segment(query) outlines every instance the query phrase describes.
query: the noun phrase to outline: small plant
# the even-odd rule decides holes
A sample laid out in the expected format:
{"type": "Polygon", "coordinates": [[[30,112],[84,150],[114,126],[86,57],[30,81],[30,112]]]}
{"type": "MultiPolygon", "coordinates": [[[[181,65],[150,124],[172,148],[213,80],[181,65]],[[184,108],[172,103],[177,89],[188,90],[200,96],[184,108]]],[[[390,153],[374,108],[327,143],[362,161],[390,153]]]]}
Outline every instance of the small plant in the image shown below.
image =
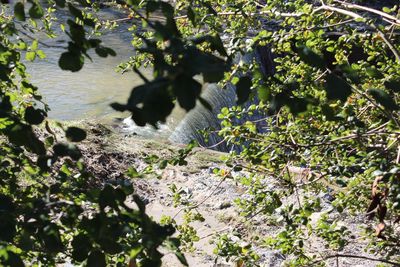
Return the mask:
{"type": "Polygon", "coordinates": [[[216,236],[214,242],[216,246],[213,252],[218,256],[222,257],[228,261],[235,262],[237,267],[246,266],[247,264],[251,264],[251,266],[261,266],[256,262],[260,259],[256,252],[253,251],[250,243],[245,242],[241,240],[238,234],[235,235],[231,234],[223,234],[216,236]]]}

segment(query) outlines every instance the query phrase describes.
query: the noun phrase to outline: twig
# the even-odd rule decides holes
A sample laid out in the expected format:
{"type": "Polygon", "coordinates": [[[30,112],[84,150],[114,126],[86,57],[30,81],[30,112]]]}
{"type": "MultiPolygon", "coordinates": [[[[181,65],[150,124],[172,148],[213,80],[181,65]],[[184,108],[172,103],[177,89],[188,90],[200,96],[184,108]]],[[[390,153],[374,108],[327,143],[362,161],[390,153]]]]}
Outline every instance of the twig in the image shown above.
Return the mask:
{"type": "Polygon", "coordinates": [[[38,43],[47,48],[60,48],[64,49],[68,48],[66,46],[58,45],[50,45],[43,42],[32,36],[20,29],[17,29],[17,31],[21,33],[23,35],[32,40],[36,40],[38,43]]]}
{"type": "Polygon", "coordinates": [[[400,19],[397,18],[391,15],[381,11],[371,8],[355,4],[345,2],[337,0],[333,1],[339,3],[342,5],[348,8],[361,10],[366,11],[379,15],[392,21],[392,23],[397,25],[400,26],[400,19]]]}
{"type": "Polygon", "coordinates": [[[395,56],[397,61],[400,63],[400,54],[395,47],[390,41],[383,31],[382,31],[377,27],[374,25],[375,30],[379,33],[378,34],[383,40],[395,56]]]}
{"type": "Polygon", "coordinates": [[[307,30],[320,29],[324,29],[332,27],[341,26],[339,25],[347,24],[356,20],[353,18],[351,19],[350,19],[338,22],[339,23],[330,24],[322,26],[318,26],[308,27],[307,30]]]}
{"type": "Polygon", "coordinates": [[[226,175],[217,185],[210,193],[208,196],[207,196],[202,200],[198,203],[196,205],[182,208],[176,212],[174,216],[173,217],[174,220],[183,210],[188,209],[190,210],[195,209],[206,202],[216,191],[226,179],[227,177],[226,175]]]}
{"type": "Polygon", "coordinates": [[[395,262],[383,259],[380,259],[363,256],[348,254],[333,254],[335,255],[330,255],[326,256],[322,259],[307,264],[307,266],[311,266],[316,265],[328,259],[335,258],[351,258],[362,259],[372,261],[385,263],[390,264],[393,266],[398,266],[400,267],[400,262],[395,262]]]}
{"type": "Polygon", "coordinates": [[[313,13],[315,13],[321,10],[326,10],[331,11],[352,17],[355,19],[364,19],[362,16],[354,12],[350,11],[335,7],[331,6],[330,6],[323,4],[323,5],[313,11],[313,13]]]}
{"type": "MultiPolygon", "coordinates": [[[[266,10],[263,11],[255,12],[247,14],[244,14],[248,16],[265,15],[273,15],[283,17],[300,17],[305,14],[303,13],[288,13],[276,11],[266,10]]],[[[225,12],[221,12],[217,13],[217,16],[240,16],[244,15],[240,12],[234,11],[229,11],[225,12]]],[[[182,16],[177,16],[173,18],[175,19],[185,19],[189,17],[186,15],[180,15],[182,16]]],[[[208,14],[204,17],[209,17],[214,16],[213,14],[208,14]]]]}
{"type": "Polygon", "coordinates": [[[223,139],[215,144],[214,144],[210,146],[206,146],[198,145],[205,150],[207,149],[211,149],[216,147],[226,141],[226,138],[223,138],[223,139]]]}
{"type": "MultiPolygon", "coordinates": [[[[320,10],[327,10],[335,12],[352,17],[355,19],[359,19],[364,20],[365,18],[358,14],[354,12],[335,7],[323,4],[322,5],[322,6],[316,9],[313,13],[317,12],[320,10]]],[[[377,31],[379,35],[389,48],[395,56],[397,61],[400,62],[400,54],[394,46],[380,29],[373,24],[371,23],[367,23],[367,25],[371,26],[373,29],[377,31]]],[[[395,19],[397,19],[391,16],[389,16],[395,19]]]]}
{"type": "MultiPolygon", "coordinates": [[[[314,173],[315,175],[319,176],[317,178],[311,181],[309,181],[305,183],[297,184],[296,187],[301,187],[310,185],[318,181],[319,181],[328,175],[328,173],[322,174],[318,174],[314,173]]],[[[313,172],[310,171],[311,174],[313,174],[313,172]]]]}

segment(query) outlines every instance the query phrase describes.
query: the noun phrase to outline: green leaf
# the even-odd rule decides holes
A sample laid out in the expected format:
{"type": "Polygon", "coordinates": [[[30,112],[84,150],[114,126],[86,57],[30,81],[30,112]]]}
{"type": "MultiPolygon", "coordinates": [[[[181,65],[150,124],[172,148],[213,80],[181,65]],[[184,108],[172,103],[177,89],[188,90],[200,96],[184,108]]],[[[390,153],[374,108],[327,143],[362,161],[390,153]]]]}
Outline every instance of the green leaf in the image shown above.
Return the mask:
{"type": "Polygon", "coordinates": [[[64,8],[66,3],[66,1],[64,0],[55,0],[56,5],[62,8],[64,8]]]}
{"type": "Polygon", "coordinates": [[[92,244],[90,243],[90,239],[88,235],[84,234],[81,233],[74,237],[72,242],[71,243],[73,249],[72,254],[72,258],[75,260],[80,262],[85,260],[88,256],[88,255],[92,248],[92,244]]]}
{"type": "Polygon", "coordinates": [[[268,86],[262,85],[260,86],[258,86],[258,91],[257,89],[258,97],[259,99],[263,101],[266,101],[270,99],[271,93],[270,88],[266,87],[268,86]]]}
{"type": "Polygon", "coordinates": [[[83,14],[81,10],[77,8],[73,5],[70,3],[68,3],[68,8],[71,14],[76,17],[80,19],[81,20],[83,20],[83,14]]]}
{"type": "Polygon", "coordinates": [[[122,112],[126,111],[128,109],[127,106],[127,105],[122,104],[115,102],[113,103],[110,104],[110,105],[113,109],[117,111],[122,112]]]}
{"type": "Polygon", "coordinates": [[[382,11],[386,13],[390,13],[393,11],[391,9],[387,7],[383,7],[382,10],[382,11]]]}
{"type": "Polygon", "coordinates": [[[114,56],[116,55],[115,51],[109,48],[100,46],[98,47],[96,47],[95,50],[96,54],[100,56],[101,57],[107,57],[109,55],[114,56]]]}
{"type": "Polygon", "coordinates": [[[42,7],[39,3],[34,2],[29,10],[29,14],[32,19],[39,19],[43,17],[44,13],[44,11],[42,7]]]}
{"type": "Polygon", "coordinates": [[[31,126],[29,125],[24,124],[20,123],[16,123],[16,124],[12,126],[7,134],[10,141],[11,142],[18,146],[24,146],[26,149],[39,155],[45,154],[46,150],[43,142],[39,140],[33,131],[31,126]]]}
{"type": "Polygon", "coordinates": [[[53,150],[56,155],[61,157],[68,156],[75,160],[78,160],[82,155],[78,148],[75,145],[71,144],[57,143],[59,144],[57,144],[53,146],[53,150]]]}
{"type": "Polygon", "coordinates": [[[227,57],[228,55],[225,48],[223,43],[219,35],[206,35],[202,36],[193,40],[193,43],[196,44],[201,44],[205,42],[209,44],[211,50],[216,51],[221,55],[227,57]]]}
{"type": "Polygon", "coordinates": [[[82,69],[84,62],[84,57],[80,54],[75,53],[71,52],[64,52],[61,56],[58,63],[61,69],[66,70],[73,71],[71,72],[76,72],[82,69]]]}
{"type": "Polygon", "coordinates": [[[128,0],[126,1],[128,5],[136,6],[140,4],[139,3],[142,1],[138,0],[128,0]]]}
{"type": "Polygon", "coordinates": [[[202,74],[204,82],[211,82],[209,83],[219,82],[224,76],[225,71],[229,71],[229,64],[222,59],[211,54],[206,53],[201,51],[194,47],[190,47],[185,55],[185,57],[182,61],[182,68],[186,71],[192,75],[197,74],[202,74]]]}
{"type": "Polygon", "coordinates": [[[96,54],[100,57],[107,57],[108,55],[107,50],[104,49],[104,47],[96,47],[95,52],[96,50],[96,54]]]}
{"type": "Polygon", "coordinates": [[[207,110],[212,111],[212,107],[209,102],[200,96],[198,98],[200,103],[204,106],[207,110]]]}
{"type": "Polygon", "coordinates": [[[45,117],[45,112],[42,110],[33,108],[32,106],[28,107],[27,107],[25,111],[24,119],[30,124],[38,125],[38,124],[42,123],[45,117]]]}
{"type": "Polygon", "coordinates": [[[350,85],[344,80],[336,75],[332,73],[326,77],[325,91],[326,89],[327,94],[327,98],[331,100],[337,100],[346,101],[349,96],[351,95],[352,89],[350,85]]]}
{"type": "Polygon", "coordinates": [[[134,245],[133,245],[130,251],[130,257],[131,259],[135,259],[143,250],[144,249],[142,245],[136,244],[134,245]]]}
{"type": "Polygon", "coordinates": [[[8,196],[4,194],[0,194],[0,212],[5,212],[9,213],[14,212],[15,208],[15,205],[13,201],[12,197],[8,196]]]}
{"type": "Polygon", "coordinates": [[[83,20],[84,24],[93,28],[97,25],[96,24],[94,20],[89,18],[84,18],[83,20]]]}
{"type": "Polygon", "coordinates": [[[160,2],[156,1],[147,1],[146,4],[146,13],[152,13],[156,11],[160,6],[160,2]]]}
{"type": "Polygon", "coordinates": [[[36,53],[37,56],[41,59],[42,59],[46,58],[46,54],[41,50],[37,50],[36,53]]]}
{"type": "Polygon", "coordinates": [[[309,65],[322,69],[326,68],[325,67],[325,62],[322,56],[319,55],[306,46],[302,45],[301,45],[294,49],[298,51],[297,52],[302,61],[303,61],[309,65]]]}
{"type": "Polygon", "coordinates": [[[110,185],[106,185],[101,192],[99,198],[99,203],[100,209],[103,209],[107,207],[108,206],[114,208],[116,208],[116,199],[114,191],[115,191],[114,188],[110,185]]]}
{"type": "Polygon", "coordinates": [[[191,77],[186,75],[179,75],[175,80],[173,84],[173,89],[178,101],[179,105],[187,111],[188,111],[194,108],[196,104],[197,99],[200,94],[201,90],[202,87],[200,83],[195,80],[191,77]]]}
{"type": "Polygon", "coordinates": [[[32,51],[30,51],[26,53],[25,56],[26,60],[30,61],[34,61],[36,57],[36,53],[32,51]]]}
{"type": "Polygon", "coordinates": [[[241,105],[247,101],[250,95],[252,84],[252,80],[250,77],[246,76],[240,78],[236,85],[236,92],[238,100],[237,99],[237,104],[241,105]]]}
{"type": "Polygon", "coordinates": [[[95,250],[90,253],[90,254],[87,261],[87,267],[105,267],[107,266],[106,261],[105,254],[98,250],[95,250]]]}
{"type": "Polygon", "coordinates": [[[399,92],[400,90],[400,80],[390,80],[392,81],[388,81],[384,82],[385,87],[389,90],[393,91],[394,92],[399,92]]]}
{"type": "Polygon", "coordinates": [[[189,266],[189,265],[186,259],[184,254],[180,251],[176,251],[175,254],[179,261],[185,266],[189,266]]]}
{"type": "Polygon", "coordinates": [[[337,67],[343,72],[343,76],[351,80],[353,83],[358,84],[360,83],[360,79],[358,71],[354,70],[349,64],[343,64],[337,67]]]}
{"type": "Polygon", "coordinates": [[[17,19],[21,21],[25,21],[26,17],[25,13],[24,4],[21,2],[17,2],[14,6],[14,15],[16,18],[17,19]]]}
{"type": "Polygon", "coordinates": [[[132,166],[128,168],[126,172],[126,175],[131,178],[141,178],[142,176],[137,170],[134,166],[132,166]]]}
{"type": "Polygon", "coordinates": [[[53,224],[49,224],[44,227],[42,237],[43,240],[46,248],[50,253],[58,252],[62,251],[64,247],[62,242],[60,233],[57,225],[53,224]]]}
{"type": "Polygon", "coordinates": [[[68,20],[67,22],[69,26],[70,36],[71,34],[71,39],[77,43],[78,44],[82,43],[85,39],[85,31],[83,26],[71,20],[68,20]]]}
{"type": "Polygon", "coordinates": [[[33,51],[38,49],[38,40],[34,40],[31,45],[31,50],[33,51]]]}
{"type": "MultiPolygon", "coordinates": [[[[172,85],[165,79],[157,79],[155,80],[136,87],[133,89],[126,105],[126,110],[132,111],[132,118],[138,126],[143,126],[147,123],[156,126],[159,121],[165,122],[167,116],[171,113],[174,106],[169,90],[169,85],[172,85]],[[139,103],[142,107],[138,107],[139,103]]],[[[123,108],[123,105],[115,105],[114,103],[113,108],[123,108]]]]}
{"type": "Polygon", "coordinates": [[[187,15],[189,19],[193,25],[195,28],[197,24],[196,19],[196,15],[191,7],[189,6],[187,10],[187,15]]]}
{"type": "Polygon", "coordinates": [[[169,238],[166,240],[166,244],[168,248],[168,249],[173,250],[176,256],[181,263],[185,266],[189,266],[187,261],[184,255],[180,250],[180,240],[177,238],[169,238]]]}
{"type": "Polygon", "coordinates": [[[0,241],[2,241],[11,242],[13,239],[16,233],[16,221],[15,217],[13,213],[15,209],[15,206],[11,198],[11,197],[1,194],[0,195],[0,217],[2,218],[0,221],[0,241]]]}
{"type": "Polygon", "coordinates": [[[378,70],[375,67],[371,67],[366,69],[366,73],[372,78],[380,79],[384,78],[383,74],[378,70]]]}
{"type": "Polygon", "coordinates": [[[289,107],[291,113],[295,115],[307,111],[307,107],[309,103],[310,102],[306,100],[308,99],[303,98],[291,97],[287,99],[285,104],[289,107]]]}
{"type": "Polygon", "coordinates": [[[7,260],[5,262],[5,266],[20,267],[25,267],[25,265],[21,258],[21,256],[11,251],[7,251],[7,260]]]}
{"type": "Polygon", "coordinates": [[[382,90],[378,89],[372,89],[368,90],[368,92],[374,99],[386,109],[391,111],[400,109],[399,108],[399,107],[396,103],[391,96],[382,90]]]}
{"type": "Polygon", "coordinates": [[[74,142],[79,142],[85,139],[86,137],[87,136],[85,131],[84,130],[77,127],[69,127],[66,131],[66,136],[69,141],[74,142]]]}

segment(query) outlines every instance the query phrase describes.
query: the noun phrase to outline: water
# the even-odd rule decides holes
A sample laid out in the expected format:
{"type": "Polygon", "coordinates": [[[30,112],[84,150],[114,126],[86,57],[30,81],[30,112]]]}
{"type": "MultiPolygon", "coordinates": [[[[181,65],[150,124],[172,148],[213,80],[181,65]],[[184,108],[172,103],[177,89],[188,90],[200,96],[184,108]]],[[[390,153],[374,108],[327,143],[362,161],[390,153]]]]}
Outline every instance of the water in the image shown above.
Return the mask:
{"type": "MultiPolygon", "coordinates": [[[[58,39],[47,40],[39,36],[40,40],[52,47],[39,46],[47,55],[46,59],[27,64],[28,71],[31,75],[31,81],[39,87],[39,91],[43,96],[45,101],[50,106],[49,118],[59,120],[88,120],[92,118],[104,122],[109,122],[114,118],[128,118],[129,114],[114,111],[109,105],[113,102],[126,102],[133,87],[143,83],[134,72],[123,74],[115,72],[116,66],[134,54],[134,50],[130,43],[132,36],[128,29],[132,24],[123,22],[118,29],[105,33],[101,38],[104,45],[112,48],[117,53],[116,57],[101,58],[91,52],[92,62],[86,58],[83,69],[75,73],[61,70],[58,66],[58,58],[66,50],[59,46],[67,47],[68,37],[61,33],[58,39]]],[[[214,133],[207,142],[197,131],[207,127],[219,128],[219,121],[217,115],[223,106],[231,106],[235,104],[235,87],[222,90],[211,84],[208,89],[204,91],[203,97],[214,107],[212,113],[199,105],[183,119],[184,111],[177,107],[169,117],[166,125],[161,125],[157,131],[152,127],[137,127],[129,118],[122,121],[122,129],[126,132],[154,138],[168,138],[175,143],[188,143],[191,139],[195,139],[205,146],[213,146],[220,143],[221,139],[214,133]]],[[[127,17],[125,13],[105,8],[100,13],[100,18],[113,20],[127,17]]],[[[59,12],[56,17],[62,22],[67,21],[68,15],[59,12]]],[[[222,143],[214,149],[226,151],[230,149],[222,143]]],[[[150,70],[144,70],[145,75],[151,76],[150,70]]]]}
{"type": "MultiPolygon", "coordinates": [[[[67,46],[68,37],[61,33],[57,39],[50,39],[46,40],[39,36],[40,40],[53,47],[46,47],[39,44],[39,48],[46,52],[47,58],[43,60],[37,60],[32,63],[27,63],[27,67],[28,71],[31,75],[31,81],[39,87],[39,91],[44,98],[44,100],[50,107],[49,118],[59,120],[75,120],[93,118],[105,118],[127,116],[127,114],[122,114],[113,110],[109,105],[113,102],[125,102],[129,96],[130,92],[133,87],[142,83],[139,77],[135,74],[131,72],[122,74],[115,71],[117,65],[132,56],[134,52],[133,48],[130,43],[131,37],[131,33],[128,31],[129,23],[122,24],[118,29],[106,33],[99,39],[103,39],[103,45],[110,47],[117,53],[116,57],[101,58],[92,52],[90,52],[93,62],[86,58],[83,69],[78,72],[63,71],[58,66],[58,59],[65,49],[58,47],[67,46]]],[[[100,17],[111,19],[118,19],[125,16],[122,12],[117,12],[105,9],[101,11],[100,17]]],[[[68,17],[60,12],[56,17],[61,21],[65,21],[68,17]]]]}
{"type": "MultiPolygon", "coordinates": [[[[92,51],[88,52],[94,61],[85,58],[84,68],[77,72],[62,71],[58,65],[58,60],[67,45],[68,37],[59,30],[60,37],[53,39],[48,39],[44,36],[35,36],[49,47],[39,44],[39,49],[43,50],[47,56],[45,60],[37,60],[33,63],[27,62],[27,69],[30,74],[32,83],[39,87],[39,91],[50,108],[49,118],[57,120],[95,120],[104,123],[110,123],[117,118],[123,119],[119,125],[121,130],[126,133],[135,134],[151,138],[168,138],[172,131],[181,120],[185,113],[181,108],[177,107],[167,121],[166,125],[159,125],[159,130],[151,126],[141,127],[136,126],[130,118],[128,113],[115,112],[109,105],[115,102],[125,103],[134,87],[144,82],[133,72],[122,74],[115,71],[118,64],[129,59],[134,54],[134,50],[130,42],[132,38],[131,33],[128,29],[132,22],[120,23],[118,28],[108,32],[99,38],[103,41],[103,45],[111,48],[118,54],[114,57],[101,58],[92,51]]],[[[114,20],[126,17],[125,13],[106,8],[100,11],[100,18],[114,20]]],[[[68,15],[58,11],[57,18],[61,23],[68,19],[68,15]]],[[[151,69],[141,71],[147,76],[151,77],[151,69]]]]}

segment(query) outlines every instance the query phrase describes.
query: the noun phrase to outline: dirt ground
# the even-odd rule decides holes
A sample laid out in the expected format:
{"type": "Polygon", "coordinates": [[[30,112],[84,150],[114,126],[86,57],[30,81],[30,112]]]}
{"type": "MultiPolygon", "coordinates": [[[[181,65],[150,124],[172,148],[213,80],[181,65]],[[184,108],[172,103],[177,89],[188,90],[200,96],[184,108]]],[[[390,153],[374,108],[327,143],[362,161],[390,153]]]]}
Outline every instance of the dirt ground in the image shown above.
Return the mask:
{"type": "MultiPolygon", "coordinates": [[[[264,224],[265,220],[262,216],[257,216],[248,220],[241,218],[233,203],[234,199],[244,195],[245,189],[235,183],[235,179],[230,178],[240,175],[246,175],[246,173],[230,173],[229,177],[224,179],[213,172],[214,168],[226,168],[223,159],[224,153],[197,148],[187,159],[188,164],[184,166],[175,166],[169,165],[164,169],[158,168],[158,163],[164,159],[169,159],[177,155],[178,151],[184,147],[162,140],[148,139],[132,134],[123,133],[117,128],[96,123],[71,123],[87,129],[88,139],[79,145],[82,151],[85,162],[96,178],[95,183],[100,185],[118,179],[128,179],[126,172],[133,167],[139,172],[144,171],[149,173],[140,178],[132,178],[137,192],[147,204],[147,213],[157,221],[164,216],[170,216],[180,223],[183,219],[182,207],[175,207],[172,193],[170,189],[173,184],[182,191],[184,195],[190,196],[190,201],[196,205],[196,211],[203,215],[204,221],[191,223],[201,240],[194,243],[194,250],[185,254],[190,266],[202,267],[223,266],[237,266],[235,262],[227,262],[213,253],[214,248],[213,239],[215,234],[228,233],[232,231],[241,232],[246,240],[258,235],[265,237],[276,234],[279,230],[278,226],[264,224]]],[[[262,246],[253,245],[254,250],[260,255],[260,266],[281,266],[286,258],[278,252],[270,250],[262,246]]],[[[344,258],[328,260],[326,266],[338,266],[343,267],[352,266],[378,266],[375,262],[360,259],[344,258]]],[[[375,257],[362,251],[362,243],[355,234],[355,242],[348,247],[344,253],[375,257]]],[[[182,266],[172,253],[166,251],[163,258],[164,266],[182,266]]],[[[346,223],[351,231],[358,232],[358,227],[363,224],[363,218],[348,220],[344,217],[342,223],[346,223]]],[[[308,247],[322,255],[325,251],[319,240],[310,240],[308,247]]],[[[274,186],[274,179],[270,178],[265,182],[270,186],[274,186]]],[[[286,201],[295,201],[293,196],[286,201]]],[[[329,209],[329,203],[325,203],[326,209],[329,209]]],[[[321,214],[314,214],[316,220],[321,214]]]]}

